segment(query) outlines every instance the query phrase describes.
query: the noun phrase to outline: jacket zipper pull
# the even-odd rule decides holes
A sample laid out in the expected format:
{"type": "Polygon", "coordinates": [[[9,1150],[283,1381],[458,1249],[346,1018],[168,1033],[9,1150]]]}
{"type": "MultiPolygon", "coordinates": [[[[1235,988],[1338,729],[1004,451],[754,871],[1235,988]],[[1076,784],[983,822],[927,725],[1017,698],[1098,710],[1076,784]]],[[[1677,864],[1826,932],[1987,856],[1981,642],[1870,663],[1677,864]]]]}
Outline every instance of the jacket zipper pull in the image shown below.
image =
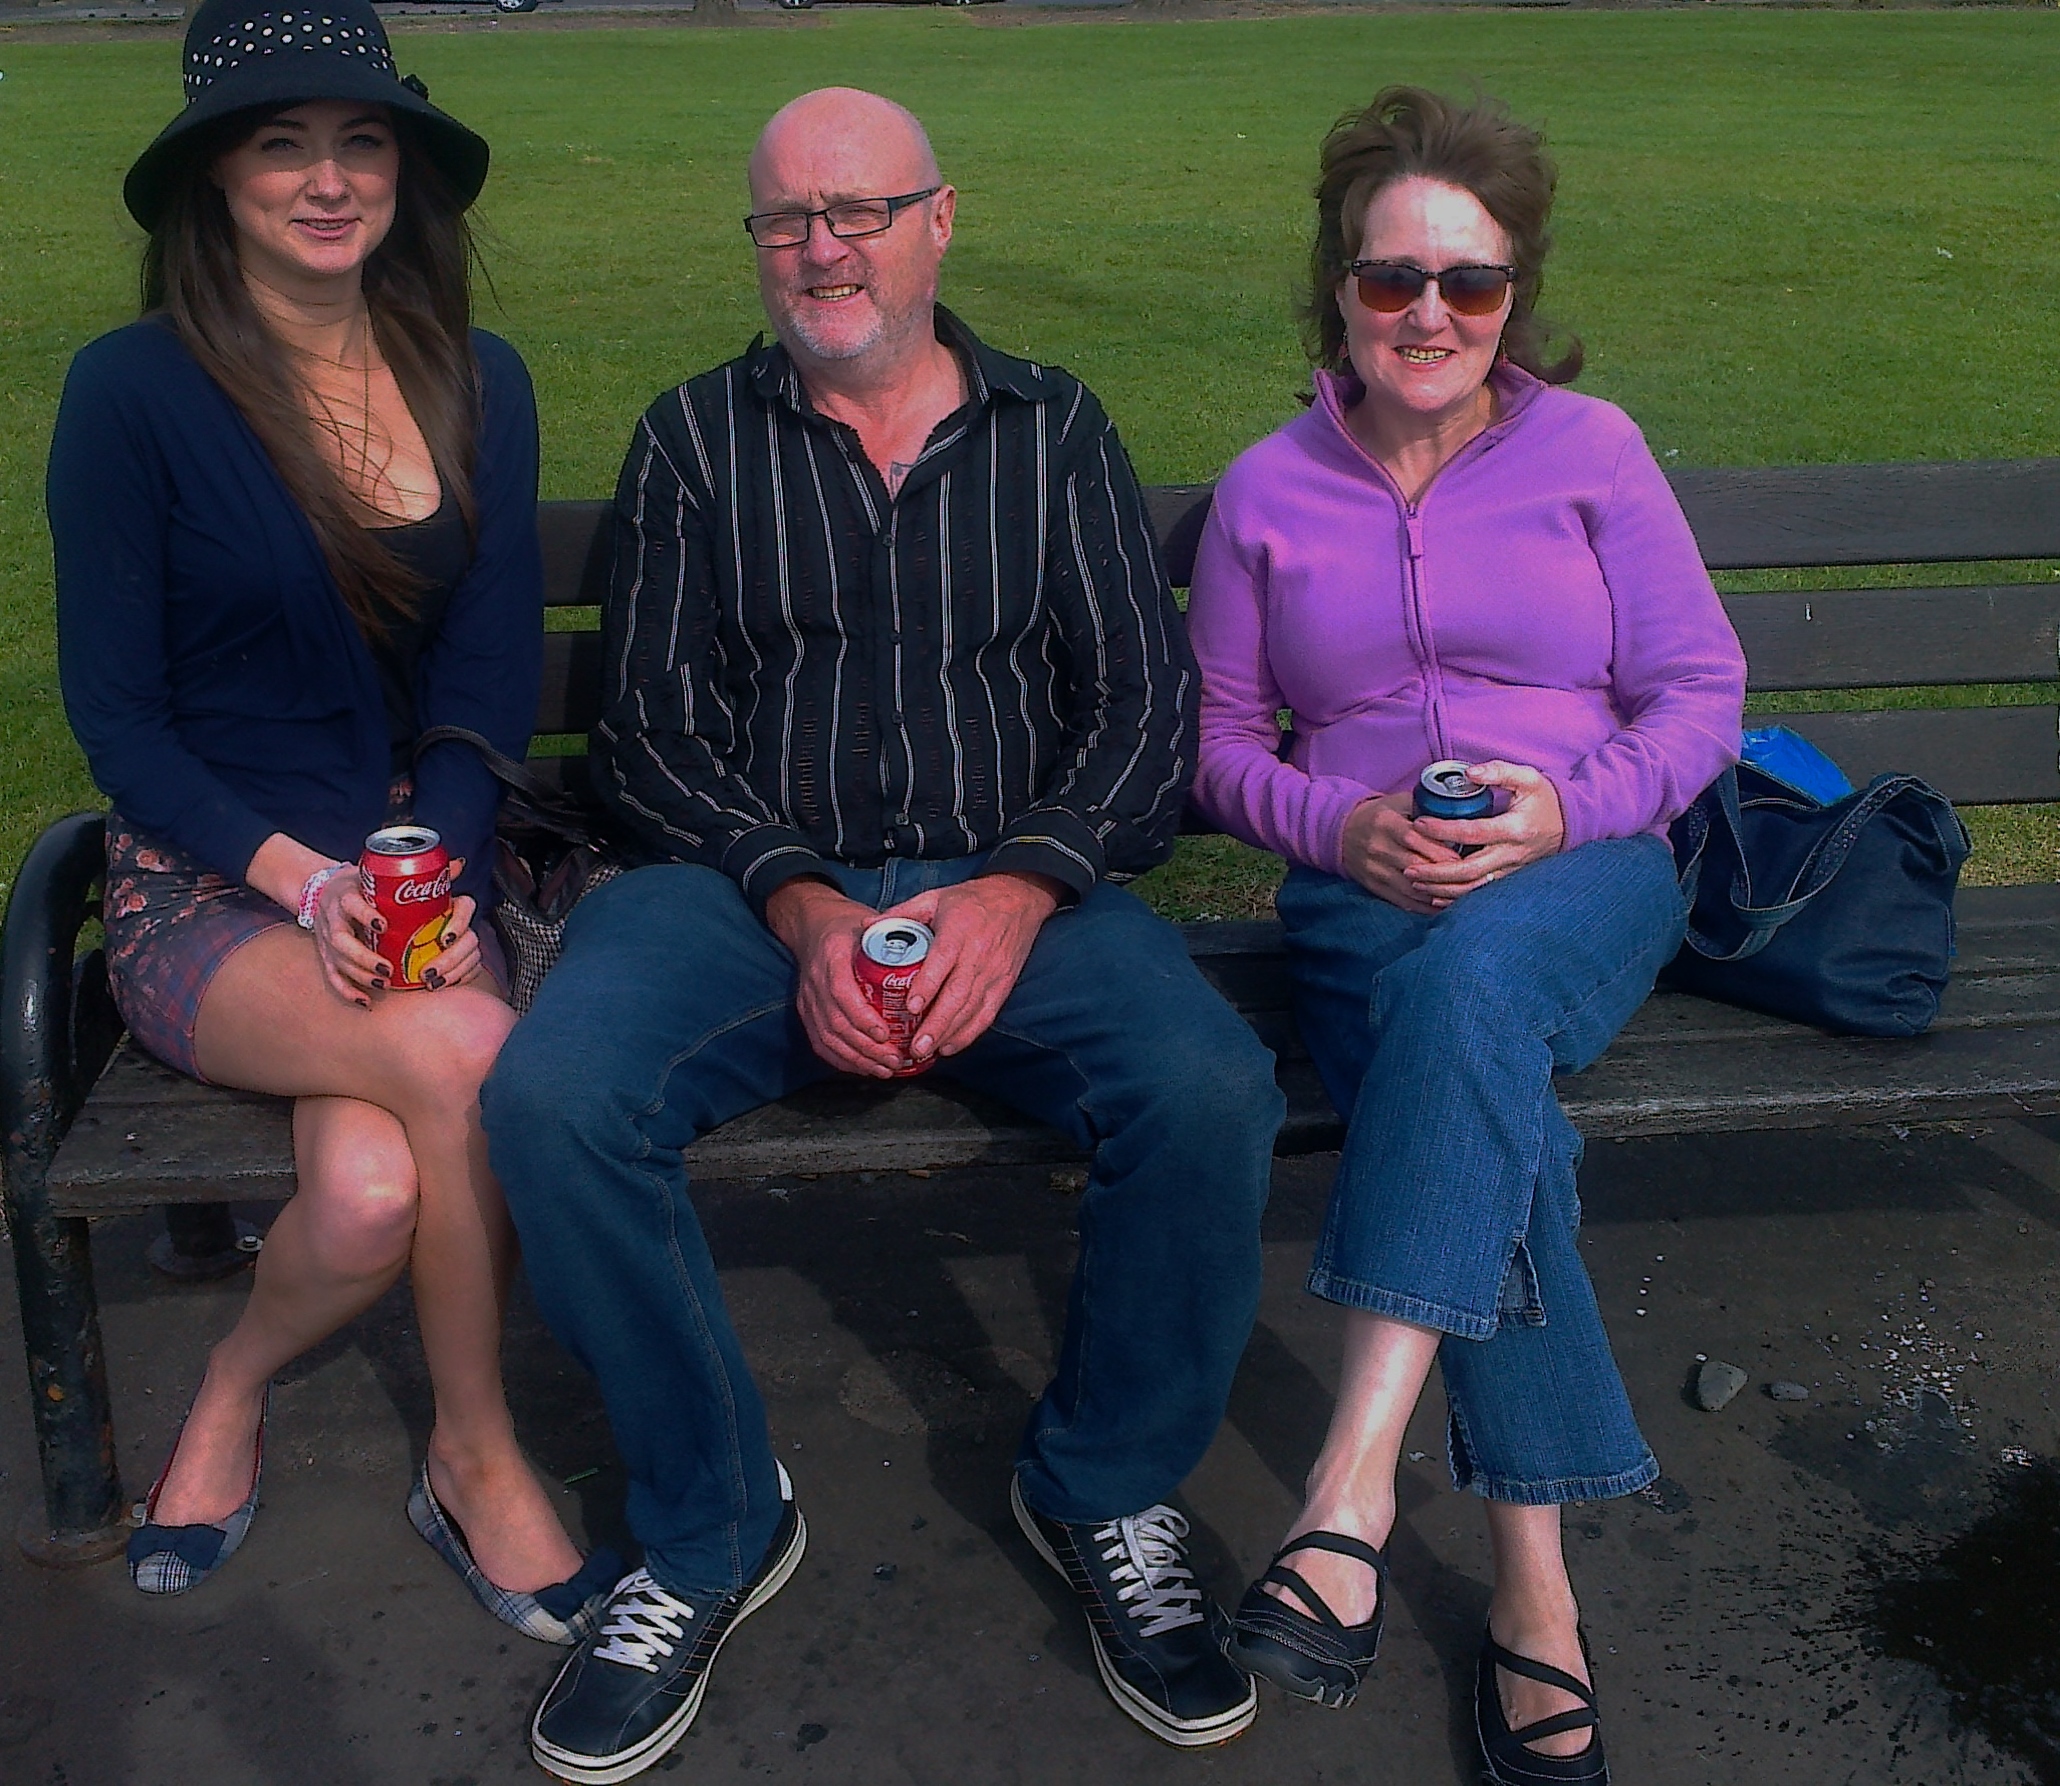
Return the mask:
{"type": "Polygon", "coordinates": [[[1412,561],[1421,561],[1424,555],[1421,514],[1419,510],[1412,506],[1405,510],[1405,521],[1409,555],[1412,561]]]}

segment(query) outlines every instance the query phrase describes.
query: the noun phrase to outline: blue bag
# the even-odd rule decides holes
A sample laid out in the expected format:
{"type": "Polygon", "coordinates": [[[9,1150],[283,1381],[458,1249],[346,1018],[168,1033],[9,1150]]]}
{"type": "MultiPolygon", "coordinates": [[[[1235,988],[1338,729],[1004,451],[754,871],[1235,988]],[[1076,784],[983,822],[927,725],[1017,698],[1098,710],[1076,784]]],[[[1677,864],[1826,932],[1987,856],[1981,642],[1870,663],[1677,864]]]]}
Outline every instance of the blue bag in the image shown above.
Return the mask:
{"type": "Polygon", "coordinates": [[[1896,1038],[1921,1034],[1935,1018],[1953,954],[1953,896],[1970,841],[1950,802],[1915,776],[1886,774],[1828,804],[1746,761],[1714,783],[1670,829],[1682,887],[1690,908],[1685,946],[1660,977],[1664,985],[1848,1034],[1896,1038]]]}
{"type": "Polygon", "coordinates": [[[1779,725],[1746,729],[1742,735],[1741,760],[1825,806],[1853,792],[1852,784],[1834,760],[1793,730],[1779,725]]]}

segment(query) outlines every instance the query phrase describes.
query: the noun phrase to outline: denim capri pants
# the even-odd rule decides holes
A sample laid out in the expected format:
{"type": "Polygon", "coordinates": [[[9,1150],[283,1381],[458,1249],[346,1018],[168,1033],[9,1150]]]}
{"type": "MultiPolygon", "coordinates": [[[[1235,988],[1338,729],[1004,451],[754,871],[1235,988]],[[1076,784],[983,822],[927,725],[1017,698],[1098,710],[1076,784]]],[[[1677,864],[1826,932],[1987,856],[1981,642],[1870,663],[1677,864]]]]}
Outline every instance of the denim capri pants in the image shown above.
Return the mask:
{"type": "Polygon", "coordinates": [[[1659,1469],[1637,1426],[1576,1243],[1581,1140],[1558,1105],[1552,1076],[1592,1064],[1639,1006],[1681,941],[1686,915],[1668,845],[1644,836],[1585,844],[1480,887],[1431,917],[1404,912],[1348,880],[1305,867],[1292,868],[1278,896],[1303,1036],[1349,1132],[1307,1285],[1313,1295],[1439,1331],[1454,1485],[1500,1501],[1538,1506],[1627,1495],[1651,1483],[1659,1469]]]}

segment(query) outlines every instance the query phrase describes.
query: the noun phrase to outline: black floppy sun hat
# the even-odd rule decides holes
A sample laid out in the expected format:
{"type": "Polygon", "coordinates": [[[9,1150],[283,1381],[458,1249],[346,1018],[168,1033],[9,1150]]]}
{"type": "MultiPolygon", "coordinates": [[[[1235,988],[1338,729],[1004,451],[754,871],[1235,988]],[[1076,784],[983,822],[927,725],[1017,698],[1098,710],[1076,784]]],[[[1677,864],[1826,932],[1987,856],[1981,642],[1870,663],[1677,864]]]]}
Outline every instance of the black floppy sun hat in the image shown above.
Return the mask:
{"type": "Polygon", "coordinates": [[[135,161],[124,182],[123,197],[130,212],[147,231],[155,226],[173,179],[194,142],[194,133],[242,111],[285,107],[320,99],[363,100],[410,119],[413,137],[467,206],[476,198],[486,178],[490,150],[483,139],[428,101],[426,86],[398,76],[384,25],[368,0],[205,0],[186,28],[183,59],[186,106],[135,161]]]}

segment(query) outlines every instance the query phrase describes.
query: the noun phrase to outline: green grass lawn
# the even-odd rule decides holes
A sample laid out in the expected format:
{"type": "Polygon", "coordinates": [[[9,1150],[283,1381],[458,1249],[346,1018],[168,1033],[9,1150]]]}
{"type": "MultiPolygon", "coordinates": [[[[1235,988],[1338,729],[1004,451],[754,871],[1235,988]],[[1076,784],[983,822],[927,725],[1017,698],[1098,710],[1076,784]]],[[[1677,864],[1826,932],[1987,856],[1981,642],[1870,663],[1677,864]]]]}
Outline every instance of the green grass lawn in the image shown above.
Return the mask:
{"type": "MultiPolygon", "coordinates": [[[[846,80],[901,98],[925,117],[963,201],[945,295],[996,345],[1069,364],[1102,393],[1147,481],[1202,478],[1291,413],[1306,377],[1289,314],[1303,254],[1314,146],[1328,123],[1391,79],[1488,89],[1547,126],[1564,173],[1546,308],[1587,339],[1586,389],[1626,404],[1670,466],[2060,453],[2060,150],[2053,128],[2060,34],[2039,11],[1840,13],[1713,10],[1322,15],[1191,23],[1086,20],[1026,27],[944,14],[845,14],[772,29],[422,33],[400,39],[400,63],[495,144],[495,173],[483,203],[496,291],[482,317],[526,354],[540,387],[547,496],[597,495],[608,490],[631,420],[656,390],[737,351],[759,326],[741,184],[745,152],[769,111],[805,87],[846,80]]],[[[46,819],[93,797],[55,698],[40,472],[64,367],[76,346],[132,315],[137,236],[118,203],[121,172],[178,103],[174,35],[49,45],[28,28],[0,34],[0,880],[46,819]]],[[[1264,906],[1270,870],[1213,841],[1158,878],[1157,897],[1178,913],[1264,906]]],[[[1976,816],[1985,874],[2053,876],[2056,832],[2045,818],[1976,816]]]]}

